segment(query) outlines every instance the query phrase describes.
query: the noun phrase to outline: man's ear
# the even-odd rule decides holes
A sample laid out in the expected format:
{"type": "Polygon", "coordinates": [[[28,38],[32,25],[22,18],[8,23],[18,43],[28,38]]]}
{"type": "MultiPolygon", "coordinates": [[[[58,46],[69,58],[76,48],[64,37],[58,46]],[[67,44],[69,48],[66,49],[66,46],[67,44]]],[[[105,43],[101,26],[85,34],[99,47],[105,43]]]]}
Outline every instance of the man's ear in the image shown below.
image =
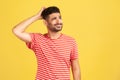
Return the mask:
{"type": "Polygon", "coordinates": [[[48,24],[46,20],[43,20],[44,25],[47,26],[48,24]]]}

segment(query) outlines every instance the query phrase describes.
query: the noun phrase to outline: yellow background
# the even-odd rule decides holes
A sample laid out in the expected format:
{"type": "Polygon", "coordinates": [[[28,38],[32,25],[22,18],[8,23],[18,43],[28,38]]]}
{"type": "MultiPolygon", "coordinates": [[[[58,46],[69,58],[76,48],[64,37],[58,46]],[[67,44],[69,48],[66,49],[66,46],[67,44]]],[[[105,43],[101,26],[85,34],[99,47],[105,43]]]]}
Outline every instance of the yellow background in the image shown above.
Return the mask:
{"type": "MultiPolygon", "coordinates": [[[[45,7],[56,5],[54,6],[58,6],[61,10],[62,18],[64,23],[64,27],[62,32],[71,36],[75,38],[78,44],[79,52],[79,58],[81,70],[82,80],[120,80],[120,1],[118,0],[1,0],[0,3],[0,80],[34,80],[37,67],[36,58],[33,52],[26,47],[25,43],[20,40],[13,35],[12,32],[12,28],[17,24],[23,20],[29,17],[30,17],[38,12],[42,6],[47,6],[45,7]]],[[[27,30],[27,31],[32,32],[39,32],[44,33],[46,32],[46,28],[43,23],[42,21],[37,21],[31,25],[27,30]]],[[[71,80],[72,80],[72,76],[71,75],[71,80]]]]}

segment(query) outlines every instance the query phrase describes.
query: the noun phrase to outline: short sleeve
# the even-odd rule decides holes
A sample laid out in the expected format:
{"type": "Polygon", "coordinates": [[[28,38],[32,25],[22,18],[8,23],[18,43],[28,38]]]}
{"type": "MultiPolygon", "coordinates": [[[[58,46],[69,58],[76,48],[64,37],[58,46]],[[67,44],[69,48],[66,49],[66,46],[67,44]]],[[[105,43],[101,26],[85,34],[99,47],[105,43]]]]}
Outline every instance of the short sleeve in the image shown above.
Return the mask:
{"type": "Polygon", "coordinates": [[[72,43],[72,48],[70,56],[70,60],[73,60],[78,58],[78,50],[77,45],[75,39],[72,43]]]}
{"type": "Polygon", "coordinates": [[[32,40],[31,42],[26,42],[26,44],[29,49],[33,49],[34,48],[35,40],[35,33],[29,33],[32,40]]]}

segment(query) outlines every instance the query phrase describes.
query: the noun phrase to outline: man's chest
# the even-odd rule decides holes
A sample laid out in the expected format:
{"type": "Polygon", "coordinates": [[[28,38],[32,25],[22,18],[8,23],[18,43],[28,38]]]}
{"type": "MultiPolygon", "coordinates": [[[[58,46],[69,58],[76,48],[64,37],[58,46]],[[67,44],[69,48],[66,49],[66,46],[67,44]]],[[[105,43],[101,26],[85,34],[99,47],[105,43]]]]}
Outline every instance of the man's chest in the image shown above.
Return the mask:
{"type": "Polygon", "coordinates": [[[66,41],[61,40],[63,41],[57,41],[43,40],[44,41],[40,41],[36,42],[36,44],[35,48],[38,49],[39,49],[39,53],[41,53],[45,55],[45,56],[49,58],[49,57],[52,58],[63,58],[70,59],[70,55],[72,47],[70,43],[66,41]]]}

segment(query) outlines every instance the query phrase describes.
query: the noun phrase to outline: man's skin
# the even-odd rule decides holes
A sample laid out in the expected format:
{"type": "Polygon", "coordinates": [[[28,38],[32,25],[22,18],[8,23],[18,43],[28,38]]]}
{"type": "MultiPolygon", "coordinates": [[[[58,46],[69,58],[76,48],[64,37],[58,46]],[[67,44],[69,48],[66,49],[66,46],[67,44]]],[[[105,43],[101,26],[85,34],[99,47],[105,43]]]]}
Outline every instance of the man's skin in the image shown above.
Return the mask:
{"type": "MultiPolygon", "coordinates": [[[[31,38],[29,33],[25,32],[25,31],[29,25],[38,20],[43,20],[41,15],[42,11],[46,8],[42,7],[44,8],[40,8],[42,9],[35,15],[25,20],[18,24],[13,28],[13,32],[18,38],[27,43],[27,42],[31,42],[31,38]]],[[[47,27],[48,32],[48,36],[52,39],[57,39],[61,34],[60,32],[62,28],[62,21],[60,13],[53,13],[49,15],[48,18],[49,19],[44,20],[44,22],[47,27]]],[[[81,76],[80,71],[79,60],[77,59],[73,59],[75,60],[71,60],[71,67],[73,76],[73,80],[81,80],[81,76]]]]}

